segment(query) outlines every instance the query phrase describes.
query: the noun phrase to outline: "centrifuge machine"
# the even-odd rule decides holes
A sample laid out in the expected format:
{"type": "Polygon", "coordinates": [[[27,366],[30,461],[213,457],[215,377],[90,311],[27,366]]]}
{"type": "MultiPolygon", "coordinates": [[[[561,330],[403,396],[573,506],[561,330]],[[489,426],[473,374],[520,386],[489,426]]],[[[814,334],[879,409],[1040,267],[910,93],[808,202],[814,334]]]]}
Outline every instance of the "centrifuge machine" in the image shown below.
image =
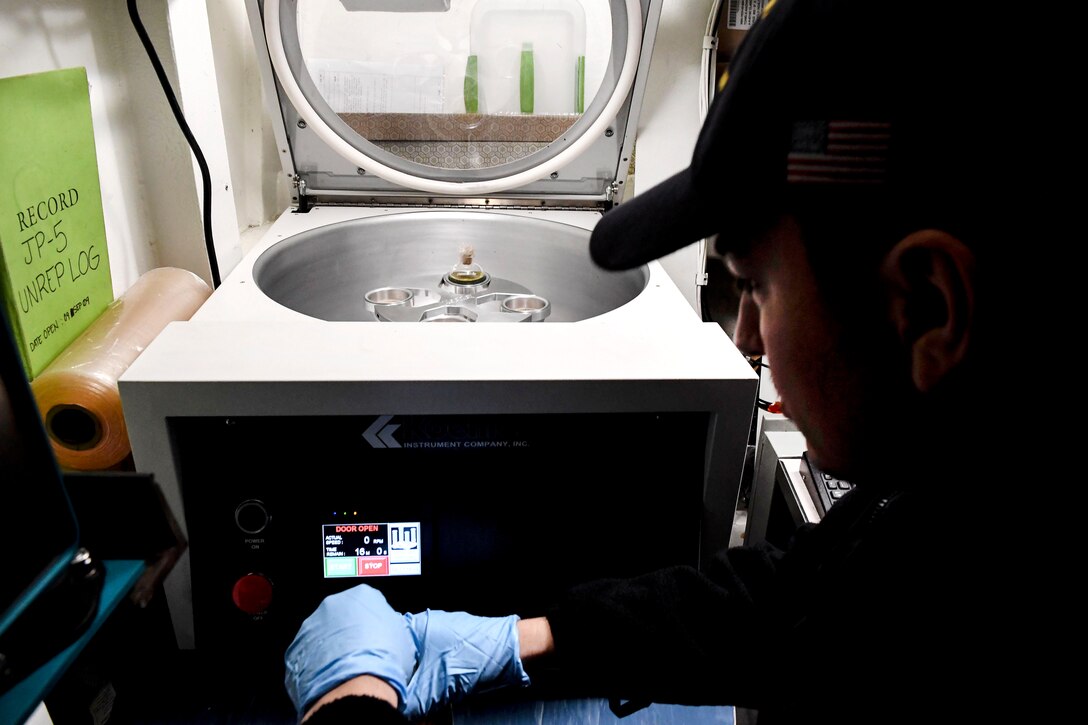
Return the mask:
{"type": "Polygon", "coordinates": [[[703,322],[658,262],[617,274],[596,269],[588,255],[589,230],[622,194],[661,0],[251,0],[249,7],[269,98],[274,98],[284,170],[294,182],[295,200],[190,321],[172,323],[123,375],[120,385],[136,466],[158,479],[188,536],[189,550],[167,582],[168,601],[180,644],[247,658],[260,651],[281,653],[302,619],[327,594],[364,581],[381,589],[397,609],[458,608],[481,613],[539,613],[562,589],[589,578],[631,575],[670,564],[700,565],[708,552],[728,544],[758,379],[717,323],[703,322]]]}

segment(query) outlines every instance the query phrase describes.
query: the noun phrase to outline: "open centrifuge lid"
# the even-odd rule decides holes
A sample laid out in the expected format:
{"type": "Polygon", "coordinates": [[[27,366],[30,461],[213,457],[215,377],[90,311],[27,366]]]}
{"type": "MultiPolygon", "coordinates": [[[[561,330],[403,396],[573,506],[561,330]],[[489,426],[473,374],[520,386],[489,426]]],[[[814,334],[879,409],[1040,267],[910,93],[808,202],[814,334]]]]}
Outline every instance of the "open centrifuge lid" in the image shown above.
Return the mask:
{"type": "MultiPolygon", "coordinates": [[[[301,196],[345,202],[363,195],[374,197],[410,196],[535,198],[565,201],[608,200],[626,176],[643,85],[650,54],[641,52],[652,45],[661,0],[597,0],[596,14],[607,13],[612,26],[608,61],[597,63],[601,79],[592,99],[585,98],[584,112],[568,114],[567,126],[558,131],[555,138],[516,158],[459,169],[474,141],[454,145],[447,157],[458,156],[450,166],[435,165],[390,148],[390,144],[364,137],[342,108],[336,111],[314,81],[318,59],[305,57],[302,35],[313,48],[312,27],[300,28],[300,10],[322,17],[358,20],[352,13],[380,11],[370,17],[387,23],[393,8],[404,10],[395,14],[402,23],[449,11],[451,0],[310,0],[266,0],[261,3],[263,34],[254,34],[259,44],[266,44],[272,71],[265,80],[276,88],[284,124],[280,141],[286,170],[293,178],[301,196]]],[[[486,2],[488,9],[555,15],[563,6],[581,7],[581,0],[477,0],[475,11],[486,2]]],[[[496,118],[504,124],[519,123],[517,114],[475,115],[446,112],[438,114],[369,114],[419,121],[416,125],[434,125],[434,119],[464,123],[496,118]]],[[[529,115],[519,118],[533,121],[550,117],[529,115]]],[[[469,87],[465,81],[465,112],[469,87]]],[[[459,60],[455,51],[447,55],[459,60]]]]}

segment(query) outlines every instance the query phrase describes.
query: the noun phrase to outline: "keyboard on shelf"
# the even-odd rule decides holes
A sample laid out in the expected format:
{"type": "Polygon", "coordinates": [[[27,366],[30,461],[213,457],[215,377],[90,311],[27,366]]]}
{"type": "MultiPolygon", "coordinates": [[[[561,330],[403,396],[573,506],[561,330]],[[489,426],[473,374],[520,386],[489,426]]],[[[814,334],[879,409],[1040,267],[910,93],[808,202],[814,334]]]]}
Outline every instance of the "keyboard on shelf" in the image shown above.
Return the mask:
{"type": "Polygon", "coordinates": [[[802,478],[805,482],[813,501],[822,517],[832,505],[853,488],[853,484],[836,478],[820,470],[811,460],[806,452],[802,456],[802,464],[800,471],[802,478]]]}

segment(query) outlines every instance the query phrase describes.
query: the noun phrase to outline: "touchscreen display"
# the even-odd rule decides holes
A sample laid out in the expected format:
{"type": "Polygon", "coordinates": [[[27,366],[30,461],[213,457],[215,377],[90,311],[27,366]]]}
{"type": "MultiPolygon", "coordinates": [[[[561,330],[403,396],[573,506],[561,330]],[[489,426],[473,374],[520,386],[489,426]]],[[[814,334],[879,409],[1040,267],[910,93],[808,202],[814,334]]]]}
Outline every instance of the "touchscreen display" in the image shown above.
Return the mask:
{"type": "Polygon", "coordinates": [[[421,561],[420,522],[389,522],[385,523],[354,522],[323,525],[324,578],[421,575],[421,561]]]}

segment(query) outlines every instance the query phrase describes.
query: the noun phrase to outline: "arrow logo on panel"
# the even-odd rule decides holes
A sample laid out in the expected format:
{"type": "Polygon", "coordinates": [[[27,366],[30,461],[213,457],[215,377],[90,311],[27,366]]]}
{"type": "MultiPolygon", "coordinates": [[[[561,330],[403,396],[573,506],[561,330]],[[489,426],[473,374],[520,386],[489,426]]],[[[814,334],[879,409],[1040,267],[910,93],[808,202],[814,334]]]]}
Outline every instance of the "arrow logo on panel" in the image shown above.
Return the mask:
{"type": "Polygon", "coordinates": [[[363,436],[370,445],[375,448],[401,448],[400,443],[392,436],[399,427],[399,424],[387,425],[393,416],[389,415],[379,416],[364,432],[363,436]]]}

